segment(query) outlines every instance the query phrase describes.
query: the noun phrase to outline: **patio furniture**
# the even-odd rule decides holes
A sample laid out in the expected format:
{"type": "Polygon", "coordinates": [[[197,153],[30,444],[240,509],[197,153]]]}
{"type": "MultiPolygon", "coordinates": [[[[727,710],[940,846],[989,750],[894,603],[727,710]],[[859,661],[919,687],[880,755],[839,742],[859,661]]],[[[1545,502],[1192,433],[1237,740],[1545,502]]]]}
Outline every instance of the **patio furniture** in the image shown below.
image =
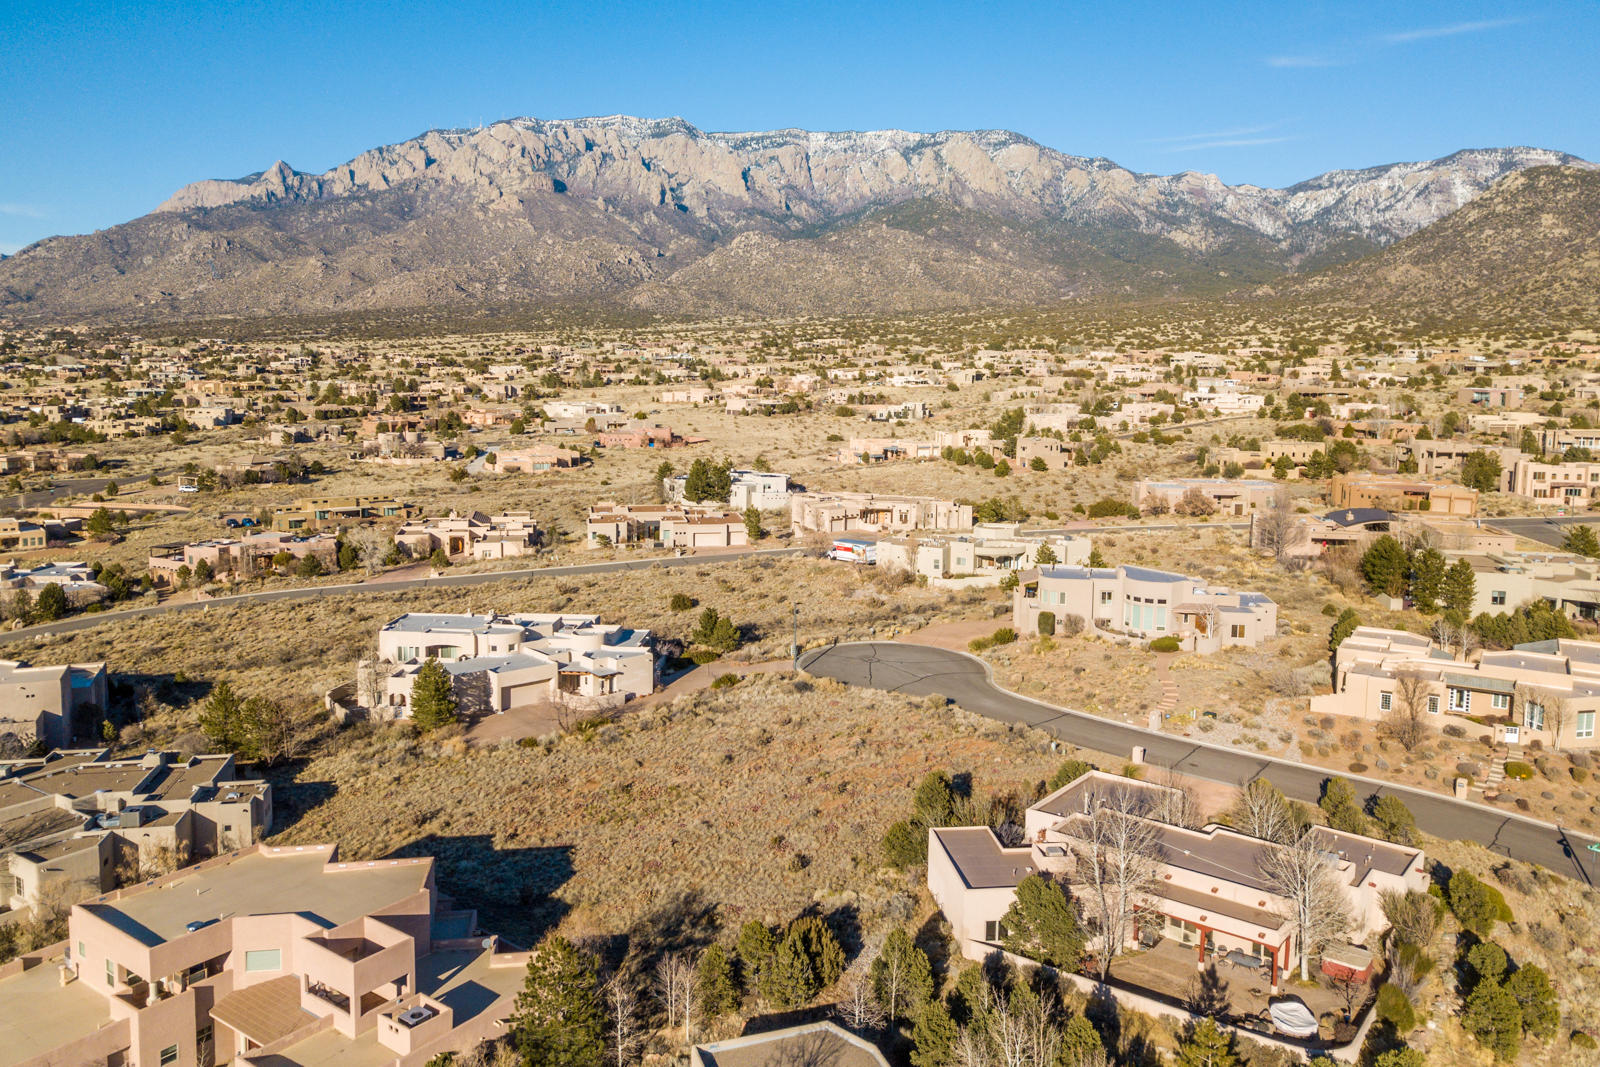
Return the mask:
{"type": "Polygon", "coordinates": [[[1258,969],[1263,965],[1263,961],[1258,957],[1240,950],[1234,949],[1227,952],[1224,958],[1229,962],[1235,965],[1253,970],[1258,969]]]}

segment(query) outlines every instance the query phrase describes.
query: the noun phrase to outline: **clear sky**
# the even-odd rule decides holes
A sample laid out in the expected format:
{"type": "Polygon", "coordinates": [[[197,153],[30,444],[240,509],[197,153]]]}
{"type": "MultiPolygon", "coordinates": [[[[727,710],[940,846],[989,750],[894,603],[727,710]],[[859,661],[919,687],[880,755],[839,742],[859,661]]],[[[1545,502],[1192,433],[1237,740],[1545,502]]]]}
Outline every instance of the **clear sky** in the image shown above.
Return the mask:
{"type": "Polygon", "coordinates": [[[1063,0],[1047,3],[751,3],[459,2],[185,2],[94,3],[0,0],[0,253],[48,235],[91,231],[144,214],[188,180],[251,174],[282,158],[300,170],[322,171],[366,149],[440,127],[469,126],[510,116],[679,115],[705,130],[1011,128],[1054,148],[1152,172],[1210,171],[1229,181],[1283,186],[1330,169],[1436,157],[1460,148],[1528,144],[1600,159],[1600,1],[1554,0],[1526,8],[1511,2],[1154,2],[1063,0]]]}

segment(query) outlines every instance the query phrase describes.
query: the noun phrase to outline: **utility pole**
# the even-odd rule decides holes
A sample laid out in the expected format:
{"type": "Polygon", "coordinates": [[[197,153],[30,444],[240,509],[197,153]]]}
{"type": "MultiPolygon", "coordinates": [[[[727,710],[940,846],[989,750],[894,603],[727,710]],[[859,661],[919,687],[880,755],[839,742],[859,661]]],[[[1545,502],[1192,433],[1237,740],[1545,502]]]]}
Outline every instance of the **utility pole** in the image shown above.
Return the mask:
{"type": "Polygon", "coordinates": [[[800,645],[798,635],[798,604],[792,606],[793,630],[793,635],[791,647],[792,661],[792,665],[794,670],[798,671],[798,659],[800,652],[800,645]]]}

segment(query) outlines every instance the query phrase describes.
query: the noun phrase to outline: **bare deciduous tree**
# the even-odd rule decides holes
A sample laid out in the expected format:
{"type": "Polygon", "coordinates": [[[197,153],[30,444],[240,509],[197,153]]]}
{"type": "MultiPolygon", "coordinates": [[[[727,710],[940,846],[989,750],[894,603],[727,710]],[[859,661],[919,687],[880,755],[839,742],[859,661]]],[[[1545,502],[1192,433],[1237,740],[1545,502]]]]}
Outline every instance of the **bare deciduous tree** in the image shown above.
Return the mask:
{"type": "Polygon", "coordinates": [[[1243,834],[1274,842],[1288,842],[1296,836],[1298,828],[1288,801],[1280,791],[1266,778],[1256,778],[1247,783],[1242,790],[1232,812],[1235,825],[1243,834]]]}
{"type": "Polygon", "coordinates": [[[1309,981],[1309,957],[1329,942],[1343,936],[1351,925],[1352,916],[1339,881],[1336,865],[1322,836],[1328,831],[1312,827],[1288,843],[1265,851],[1260,860],[1261,872],[1287,904],[1285,917],[1293,924],[1300,953],[1300,972],[1302,981],[1309,981]]]}
{"type": "Polygon", "coordinates": [[[640,1007],[633,968],[624,965],[605,982],[602,991],[603,1001],[610,1024],[609,1054],[617,1067],[624,1067],[635,1059],[644,1044],[645,1032],[640,1020],[640,1007]]]}
{"type": "Polygon", "coordinates": [[[1157,825],[1147,819],[1148,804],[1138,790],[1114,788],[1090,797],[1090,810],[1083,818],[1087,824],[1072,843],[1075,861],[1075,880],[1083,886],[1088,912],[1100,935],[1099,969],[1102,981],[1107,978],[1112,960],[1122,951],[1131,932],[1138,909],[1154,889],[1159,854],[1157,825]]]}
{"type": "Polygon", "coordinates": [[[959,1030],[954,1047],[954,1061],[962,1067],[1056,1067],[1061,1048],[1058,1008],[1053,993],[1035,994],[1025,982],[1019,982],[1010,992],[996,990],[986,982],[981,985],[979,1003],[973,1006],[971,1022],[959,1030]]]}
{"type": "Polygon", "coordinates": [[[1149,817],[1168,824],[1197,830],[1206,820],[1197,796],[1193,790],[1180,782],[1178,776],[1169,765],[1160,769],[1152,781],[1165,788],[1155,798],[1148,811],[1149,817]]]}
{"type": "Polygon", "coordinates": [[[1439,618],[1433,625],[1431,635],[1438,644],[1458,659],[1466,659],[1478,646],[1479,641],[1477,633],[1464,623],[1454,623],[1445,618],[1439,618]]]}
{"type": "Polygon", "coordinates": [[[876,997],[869,972],[880,951],[880,943],[875,939],[861,951],[842,977],[841,987],[842,997],[835,1007],[835,1013],[846,1028],[858,1034],[880,1030],[890,1017],[876,997]]]}
{"type": "Polygon", "coordinates": [[[1543,701],[1546,728],[1552,735],[1552,748],[1559,751],[1562,744],[1562,736],[1572,717],[1571,709],[1565,697],[1555,692],[1547,692],[1543,701]]]}
{"type": "Polygon", "coordinates": [[[345,542],[353,547],[363,568],[369,575],[374,574],[381,570],[383,562],[393,547],[393,542],[388,533],[376,527],[362,526],[355,526],[344,533],[343,538],[345,542]]]}
{"type": "Polygon", "coordinates": [[[1256,513],[1252,519],[1252,535],[1257,549],[1271,554],[1278,563],[1288,569],[1298,569],[1303,563],[1304,557],[1296,554],[1296,550],[1305,542],[1304,532],[1297,525],[1292,501],[1287,486],[1279,486],[1269,507],[1256,513]]]}
{"type": "Polygon", "coordinates": [[[695,956],[686,952],[667,952],[657,962],[654,974],[654,987],[666,1017],[668,1030],[681,1024],[686,1042],[692,1041],[692,1025],[695,1002],[694,994],[697,971],[695,956]]]}
{"type": "Polygon", "coordinates": [[[1427,707],[1430,687],[1426,680],[1414,671],[1397,675],[1391,709],[1383,723],[1383,731],[1406,749],[1415,749],[1430,735],[1431,729],[1427,707]]]}

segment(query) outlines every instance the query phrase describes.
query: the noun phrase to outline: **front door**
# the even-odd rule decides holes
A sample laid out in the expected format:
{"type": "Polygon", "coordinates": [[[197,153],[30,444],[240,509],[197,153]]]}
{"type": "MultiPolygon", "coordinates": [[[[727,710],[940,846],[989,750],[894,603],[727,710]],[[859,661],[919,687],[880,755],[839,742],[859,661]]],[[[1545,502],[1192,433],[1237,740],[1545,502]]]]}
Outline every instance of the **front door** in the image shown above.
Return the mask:
{"type": "Polygon", "coordinates": [[[1504,732],[1503,739],[1506,744],[1518,744],[1520,735],[1520,727],[1515,725],[1507,725],[1503,727],[1504,732]]]}

